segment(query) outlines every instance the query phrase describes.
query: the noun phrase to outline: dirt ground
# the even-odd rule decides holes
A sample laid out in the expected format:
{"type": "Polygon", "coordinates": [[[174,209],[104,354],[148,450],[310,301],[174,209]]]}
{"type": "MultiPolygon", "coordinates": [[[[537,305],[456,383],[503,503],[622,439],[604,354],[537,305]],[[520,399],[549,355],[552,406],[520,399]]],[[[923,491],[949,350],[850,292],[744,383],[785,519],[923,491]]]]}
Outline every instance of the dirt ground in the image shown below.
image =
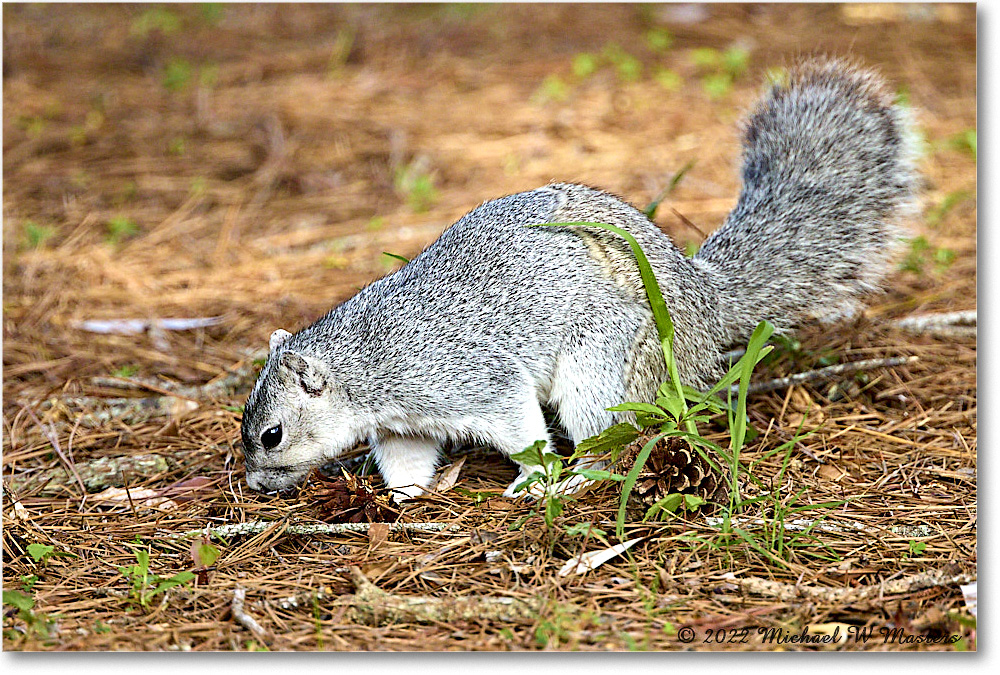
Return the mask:
{"type": "Polygon", "coordinates": [[[976,576],[976,337],[967,330],[912,333],[892,323],[906,316],[976,309],[976,30],[974,5],[351,5],[3,5],[3,648],[9,650],[951,650],[976,648],[975,623],[957,583],[976,576]],[[589,574],[559,576],[566,560],[607,546],[573,525],[591,523],[612,535],[618,497],[612,485],[570,502],[549,528],[526,504],[499,498],[516,471],[492,452],[456,450],[457,483],[384,519],[439,528],[364,526],[357,532],[307,532],[300,527],[332,519],[316,480],[297,496],[265,497],[246,490],[239,441],[239,413],[271,330],[301,328],[373,279],[403,264],[383,251],[411,258],[459,216],[487,199],[563,179],[600,186],[643,208],[690,164],[654,219],[681,246],[696,244],[722,221],[738,195],[738,122],[769,71],[813,52],[851,55],[885,73],[914,112],[922,138],[923,203],[900,265],[863,317],[848,324],[810,326],[755,376],[763,380],[846,361],[916,355],[914,363],[752,395],[749,419],[761,433],[741,456],[745,466],[782,496],[747,508],[742,523],[762,537],[782,519],[775,505],[834,504],[789,517],[781,550],[721,535],[702,513],[651,524],[632,517],[625,536],[643,540],[589,574]],[[849,636],[839,643],[804,644],[767,638],[759,629],[849,636]],[[102,332],[90,320],[146,321],[139,333],[102,332]],[[257,529],[211,537],[176,535],[237,522],[257,529]],[[172,331],[155,320],[209,318],[211,325],[172,331]],[[822,526],[797,539],[791,519],[823,517],[822,526]],[[793,444],[790,456],[771,453],[801,427],[812,434],[793,444]],[[386,596],[352,577],[353,567],[386,596]]]}

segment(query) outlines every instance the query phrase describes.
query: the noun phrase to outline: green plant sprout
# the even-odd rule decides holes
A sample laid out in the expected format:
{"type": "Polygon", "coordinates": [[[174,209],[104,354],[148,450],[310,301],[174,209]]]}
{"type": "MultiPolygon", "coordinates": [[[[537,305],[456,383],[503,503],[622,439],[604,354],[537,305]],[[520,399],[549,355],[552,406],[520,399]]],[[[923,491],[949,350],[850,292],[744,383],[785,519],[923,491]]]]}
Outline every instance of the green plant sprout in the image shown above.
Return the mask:
{"type": "Polygon", "coordinates": [[[136,564],[128,566],[119,566],[119,572],[130,582],[129,597],[132,602],[136,602],[144,608],[148,607],[150,599],[156,595],[174,587],[187,584],[194,579],[194,573],[190,571],[183,571],[165,579],[149,571],[149,548],[135,550],[136,564]]]}

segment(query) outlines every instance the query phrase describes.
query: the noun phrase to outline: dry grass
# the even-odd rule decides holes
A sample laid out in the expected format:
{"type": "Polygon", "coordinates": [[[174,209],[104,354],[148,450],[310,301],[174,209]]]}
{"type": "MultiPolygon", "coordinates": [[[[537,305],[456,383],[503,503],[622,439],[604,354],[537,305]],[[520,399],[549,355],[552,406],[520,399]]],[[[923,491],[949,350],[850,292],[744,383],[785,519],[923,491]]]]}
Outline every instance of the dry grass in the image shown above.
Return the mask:
{"type": "MultiPolygon", "coordinates": [[[[960,592],[953,583],[845,601],[834,593],[785,598],[747,593],[726,574],[829,589],[865,588],[931,570],[976,574],[976,340],[910,335],[888,325],[903,315],[976,308],[976,160],[949,140],[976,126],[975,20],[973,6],[952,6],[926,21],[883,7],[872,16],[848,6],[713,6],[702,23],[669,23],[675,44],[662,54],[647,47],[642,34],[663,18],[636,6],[379,7],[228,6],[215,24],[194,5],[171,9],[182,20],[178,31],[136,32],[146,7],[4,5],[4,238],[3,516],[4,588],[16,589],[32,574],[35,612],[56,622],[46,638],[5,609],[5,649],[53,650],[408,649],[774,649],[756,636],[757,626],[799,629],[810,624],[903,628],[915,636],[962,635],[961,647],[976,647],[960,592]],[[814,545],[794,549],[781,564],[740,541],[724,543],[702,516],[627,528],[649,538],[591,574],[564,578],[555,574],[566,560],[602,544],[563,532],[565,525],[613,520],[618,496],[609,488],[570,504],[550,532],[537,516],[509,530],[530,508],[498,497],[515,471],[488,451],[469,454],[455,489],[405,507],[402,521],[455,524],[456,530],[295,535],[285,527],[319,520],[321,506],[306,493],[282,500],[245,493],[235,411],[247,389],[200,398],[192,411],[170,417],[118,417],[83,425],[78,410],[39,401],[157,395],[93,381],[116,373],[198,386],[245,365],[275,327],[298,328],[396,264],[381,251],[412,256],[458,216],[485,199],[563,178],[601,186],[644,206],[688,160],[697,160],[668,203],[705,231],[719,223],[736,198],[737,121],[766,68],[815,50],[854,54],[905,86],[933,150],[922,159],[927,205],[913,228],[928,241],[927,261],[898,272],[864,318],[851,325],[807,327],[798,349],[771,363],[762,376],[777,376],[847,359],[917,355],[919,362],[847,382],[811,384],[751,398],[750,418],[762,433],[742,459],[766,485],[778,477],[782,458],[765,454],[802,428],[813,433],[795,445],[781,488],[786,503],[802,489],[797,503],[845,502],[822,512],[828,523],[863,524],[866,530],[817,531],[814,545]],[[531,617],[370,625],[348,619],[352,566],[398,597],[515,598],[537,603],[531,617]],[[13,493],[17,480],[61,466],[143,453],[167,457],[167,471],[124,476],[130,490],[162,489],[194,476],[208,478],[175,504],[106,503],[82,493],[75,480],[13,493]],[[146,608],[129,601],[119,566],[135,564],[135,548],[151,548],[151,571],[164,577],[195,568],[189,543],[169,535],[210,525],[267,520],[275,525],[261,533],[215,541],[222,554],[194,585],[155,596],[146,608]],[[725,48],[737,40],[750,49],[750,71],[722,98],[710,100],[689,57],[695,47],[725,48]],[[85,319],[217,316],[222,324],[193,331],[100,336],[74,327],[85,319]],[[623,82],[608,67],[580,82],[571,74],[574,54],[599,51],[612,41],[632,52],[645,66],[638,82],[623,82]],[[414,162],[433,177],[436,195],[428,211],[416,212],[393,178],[414,162]],[[245,609],[267,632],[258,637],[232,616],[235,588],[246,588],[245,609]],[[707,630],[752,628],[748,643],[703,644],[707,630]],[[542,81],[555,73],[569,86],[564,100],[541,101],[542,81]],[[670,93],[651,77],[657,65],[675,69],[683,84],[670,93]],[[34,542],[71,554],[36,563],[25,551],[34,542]],[[110,243],[108,222],[129,219],[137,231],[110,243]],[[180,58],[190,66],[189,82],[175,91],[164,85],[165,72],[184,79],[180,58]],[[963,191],[971,195],[937,218],[940,204],[963,191]],[[690,646],[676,636],[682,626],[698,631],[690,646]],[[938,249],[954,253],[951,264],[934,264],[938,249]]],[[[698,237],[663,207],[657,221],[681,244],[698,237]]],[[[877,639],[844,650],[955,649],[955,645],[893,645],[877,639]]],[[[771,519],[767,501],[745,515],[771,519]]]]}

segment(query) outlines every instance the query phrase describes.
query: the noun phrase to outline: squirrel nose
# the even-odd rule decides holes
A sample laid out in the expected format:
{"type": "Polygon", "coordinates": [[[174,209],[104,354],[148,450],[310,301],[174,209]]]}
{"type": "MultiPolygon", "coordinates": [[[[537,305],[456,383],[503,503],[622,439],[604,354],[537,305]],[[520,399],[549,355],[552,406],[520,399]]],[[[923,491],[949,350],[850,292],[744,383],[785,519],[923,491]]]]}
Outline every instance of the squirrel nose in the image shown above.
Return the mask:
{"type": "Polygon", "coordinates": [[[246,475],[246,483],[250,489],[256,492],[263,492],[265,491],[260,474],[249,472],[246,475]]]}

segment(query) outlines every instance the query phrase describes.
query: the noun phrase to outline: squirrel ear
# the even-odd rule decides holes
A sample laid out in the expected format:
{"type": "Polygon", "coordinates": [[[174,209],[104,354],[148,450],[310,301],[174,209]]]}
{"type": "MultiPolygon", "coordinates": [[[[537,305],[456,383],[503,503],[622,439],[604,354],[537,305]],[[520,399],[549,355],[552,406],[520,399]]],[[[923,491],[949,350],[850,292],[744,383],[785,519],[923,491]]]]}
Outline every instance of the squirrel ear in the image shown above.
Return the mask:
{"type": "Polygon", "coordinates": [[[269,351],[272,353],[291,336],[291,333],[282,329],[278,329],[271,334],[269,342],[269,351]]]}
{"type": "Polygon", "coordinates": [[[293,351],[281,353],[280,366],[290,371],[296,376],[300,385],[305,392],[312,396],[320,396],[327,387],[327,380],[324,376],[320,365],[310,358],[293,351]]]}

